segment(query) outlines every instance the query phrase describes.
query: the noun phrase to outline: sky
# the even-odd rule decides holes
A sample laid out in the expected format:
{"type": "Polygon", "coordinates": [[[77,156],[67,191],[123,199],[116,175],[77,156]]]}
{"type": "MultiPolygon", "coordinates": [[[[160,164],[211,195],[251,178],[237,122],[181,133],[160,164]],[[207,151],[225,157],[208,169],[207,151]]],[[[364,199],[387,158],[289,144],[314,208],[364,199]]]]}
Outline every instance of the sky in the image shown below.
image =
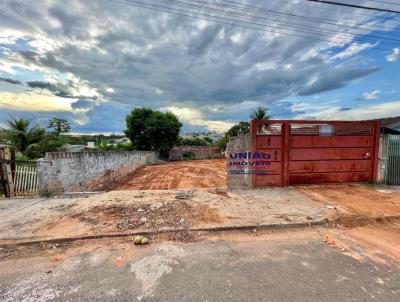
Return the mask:
{"type": "MultiPolygon", "coordinates": [[[[197,3],[238,3],[261,7],[268,11],[283,12],[290,15],[260,13],[241,5],[241,24],[230,20],[232,12],[222,6],[210,13],[204,10],[188,17],[182,15],[190,0],[170,1],[137,1],[153,5],[153,9],[143,8],[131,1],[119,0],[40,0],[0,0],[0,127],[5,127],[9,117],[28,117],[34,125],[46,126],[51,117],[67,118],[74,133],[121,133],[125,128],[125,117],[135,106],[174,112],[183,122],[182,132],[205,131],[223,132],[239,121],[248,120],[251,111],[260,106],[268,107],[273,119],[323,119],[362,120],[400,115],[400,15],[395,15],[313,3],[303,0],[237,1],[202,0],[197,3]],[[175,8],[175,14],[167,13],[161,7],[175,8]],[[223,16],[215,22],[208,14],[223,16]],[[316,18],[313,22],[292,15],[316,18]]],[[[396,9],[400,7],[369,0],[352,3],[396,9]]]]}

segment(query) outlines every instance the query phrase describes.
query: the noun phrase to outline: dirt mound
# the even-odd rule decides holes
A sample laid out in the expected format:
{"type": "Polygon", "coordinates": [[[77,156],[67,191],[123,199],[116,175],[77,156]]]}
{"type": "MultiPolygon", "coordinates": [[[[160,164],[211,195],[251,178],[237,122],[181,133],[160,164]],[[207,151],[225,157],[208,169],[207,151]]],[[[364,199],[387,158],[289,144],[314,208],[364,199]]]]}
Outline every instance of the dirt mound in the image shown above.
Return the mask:
{"type": "Polygon", "coordinates": [[[147,166],[140,168],[123,182],[115,186],[110,190],[155,190],[178,189],[203,188],[226,187],[226,159],[211,159],[209,160],[202,160],[180,161],[169,162],[164,164],[147,166]]]}
{"type": "Polygon", "coordinates": [[[221,222],[221,219],[216,209],[200,205],[192,205],[185,201],[177,200],[175,201],[159,202],[155,202],[151,204],[129,205],[120,205],[114,204],[106,206],[94,206],[87,211],[71,215],[70,217],[93,225],[94,228],[102,229],[107,226],[108,231],[120,231],[133,230],[138,228],[153,229],[158,229],[162,227],[176,227],[187,228],[195,225],[201,222],[221,222]]]}

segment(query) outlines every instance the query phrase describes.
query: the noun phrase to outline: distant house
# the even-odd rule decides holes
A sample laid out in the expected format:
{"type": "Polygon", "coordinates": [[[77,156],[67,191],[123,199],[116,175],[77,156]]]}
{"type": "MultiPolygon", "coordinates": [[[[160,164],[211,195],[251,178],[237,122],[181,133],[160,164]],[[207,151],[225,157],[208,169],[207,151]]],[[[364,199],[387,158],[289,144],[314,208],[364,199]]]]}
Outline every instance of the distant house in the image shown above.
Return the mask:
{"type": "Polygon", "coordinates": [[[97,148],[95,148],[95,143],[93,142],[87,142],[87,145],[75,145],[67,144],[63,147],[65,148],[67,152],[77,152],[88,151],[92,151],[97,148]]]}
{"type": "Polygon", "coordinates": [[[184,138],[195,138],[204,139],[202,138],[208,137],[215,141],[221,138],[222,136],[222,134],[218,133],[214,131],[215,132],[198,132],[184,133],[180,135],[184,138]]]}
{"type": "Polygon", "coordinates": [[[382,118],[380,119],[381,123],[381,133],[390,134],[400,134],[400,116],[396,117],[382,118]]]}
{"type": "Polygon", "coordinates": [[[112,139],[108,140],[107,145],[110,146],[115,146],[119,144],[126,144],[130,142],[130,141],[127,137],[124,137],[120,138],[112,139]]]}

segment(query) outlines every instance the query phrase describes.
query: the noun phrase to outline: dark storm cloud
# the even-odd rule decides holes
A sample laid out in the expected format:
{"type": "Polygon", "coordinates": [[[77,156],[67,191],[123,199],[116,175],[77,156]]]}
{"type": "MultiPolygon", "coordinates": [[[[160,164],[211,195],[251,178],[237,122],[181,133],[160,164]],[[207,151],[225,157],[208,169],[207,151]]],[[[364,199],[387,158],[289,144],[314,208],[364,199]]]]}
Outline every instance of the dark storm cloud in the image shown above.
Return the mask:
{"type": "Polygon", "coordinates": [[[79,100],[71,104],[71,107],[74,109],[90,109],[94,107],[93,101],[83,99],[79,99],[79,100]]]}
{"type": "Polygon", "coordinates": [[[89,132],[106,131],[104,132],[122,132],[125,128],[125,117],[131,110],[130,106],[128,106],[115,102],[110,102],[96,106],[95,110],[89,111],[87,115],[89,122],[83,125],[76,125],[75,128],[76,131],[89,132]]]}
{"type": "Polygon", "coordinates": [[[22,85],[22,82],[18,80],[13,79],[4,77],[0,77],[0,81],[5,82],[11,84],[18,85],[22,85]]]}
{"type": "Polygon", "coordinates": [[[47,82],[39,81],[30,81],[25,83],[32,88],[44,89],[48,90],[57,96],[67,98],[71,98],[73,97],[67,88],[60,84],[55,84],[47,82]]]}
{"type": "Polygon", "coordinates": [[[188,50],[188,54],[191,55],[196,56],[203,55],[209,48],[209,47],[213,42],[216,38],[221,29],[221,25],[215,25],[207,28],[199,35],[198,39],[197,39],[189,46],[188,50]]]}
{"type": "Polygon", "coordinates": [[[313,83],[299,90],[298,95],[303,96],[307,96],[324,92],[337,89],[344,87],[348,85],[355,80],[356,80],[378,71],[382,68],[376,67],[370,67],[372,68],[356,69],[351,69],[343,68],[322,73],[317,76],[317,80],[313,83]]]}
{"type": "MultiPolygon", "coordinates": [[[[77,95],[71,92],[75,88],[77,88],[71,83],[67,84],[57,83],[53,83],[41,81],[29,81],[25,83],[31,88],[36,89],[45,89],[51,92],[53,95],[64,98],[72,98],[77,99],[75,98],[81,99],[71,105],[74,108],[78,108],[78,106],[81,106],[87,102],[93,102],[88,100],[95,100],[98,98],[95,96],[85,96],[77,95]],[[72,105],[76,103],[75,107],[72,105]],[[82,99],[84,98],[85,100],[82,99]]],[[[86,106],[87,109],[90,106],[86,106]]]]}

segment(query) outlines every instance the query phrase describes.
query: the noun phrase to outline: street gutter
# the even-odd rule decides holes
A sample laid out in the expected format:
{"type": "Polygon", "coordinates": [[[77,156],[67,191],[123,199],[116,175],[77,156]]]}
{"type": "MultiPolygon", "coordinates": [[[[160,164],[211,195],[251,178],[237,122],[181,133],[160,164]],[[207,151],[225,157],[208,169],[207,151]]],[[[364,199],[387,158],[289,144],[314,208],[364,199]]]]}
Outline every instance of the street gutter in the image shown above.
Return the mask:
{"type": "Polygon", "coordinates": [[[345,219],[353,219],[355,223],[351,228],[376,223],[390,222],[391,221],[400,219],[400,215],[392,216],[364,217],[351,215],[349,216],[345,216],[335,219],[331,219],[325,218],[321,220],[301,223],[267,224],[258,224],[234,226],[222,226],[204,227],[182,228],[166,227],[155,230],[153,229],[131,232],[105,233],[90,235],[71,237],[54,238],[38,240],[26,240],[30,238],[22,238],[10,239],[8,238],[0,239],[0,247],[13,246],[23,246],[39,244],[54,243],[63,243],[84,240],[92,240],[106,238],[129,237],[139,235],[153,235],[169,233],[178,233],[183,231],[192,232],[208,232],[212,233],[219,232],[244,231],[254,230],[275,230],[300,229],[318,227],[334,228],[340,226],[345,219]],[[1,243],[1,241],[5,241],[7,243],[1,243]]]}

